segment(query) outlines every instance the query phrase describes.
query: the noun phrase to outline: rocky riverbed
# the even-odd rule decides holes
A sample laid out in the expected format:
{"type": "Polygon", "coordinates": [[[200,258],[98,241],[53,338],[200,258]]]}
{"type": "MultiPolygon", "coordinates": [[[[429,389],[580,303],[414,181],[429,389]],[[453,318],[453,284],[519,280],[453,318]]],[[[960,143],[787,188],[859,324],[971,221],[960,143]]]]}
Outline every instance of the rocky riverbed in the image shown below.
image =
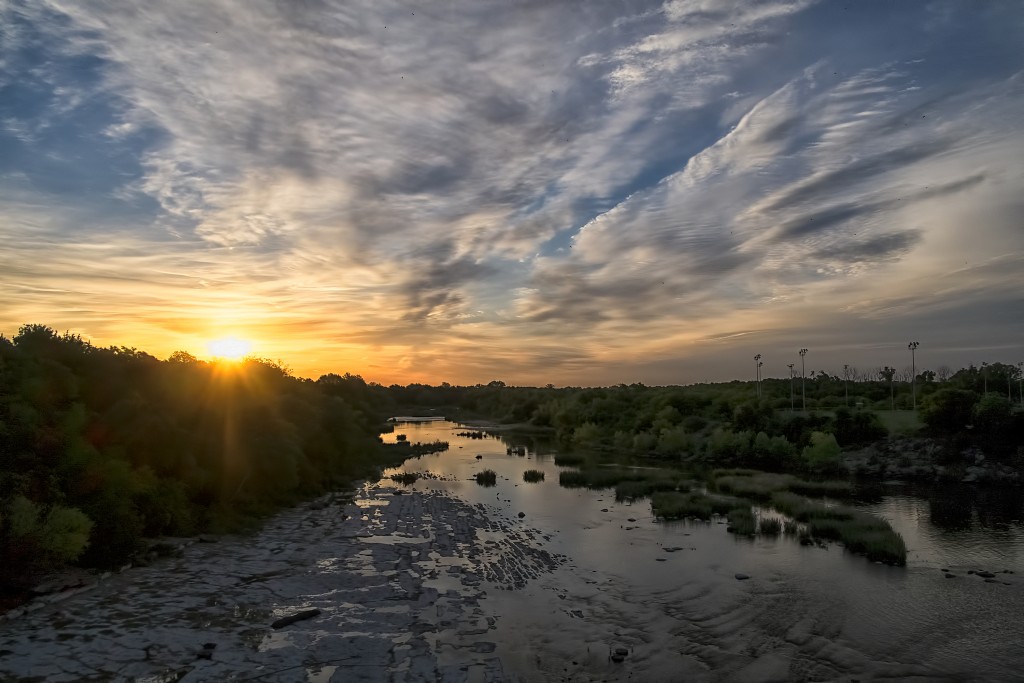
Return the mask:
{"type": "Polygon", "coordinates": [[[541,548],[545,540],[525,524],[489,516],[482,505],[471,505],[437,492],[403,492],[391,487],[368,486],[359,492],[354,503],[338,505],[323,499],[278,515],[256,535],[188,545],[178,557],[122,572],[63,600],[38,602],[19,616],[0,622],[0,680],[276,681],[495,681],[508,679],[489,634],[496,618],[485,615],[478,602],[489,590],[514,589],[559,566],[563,559],[541,548]],[[305,617],[282,626],[287,617],[305,617]]]}

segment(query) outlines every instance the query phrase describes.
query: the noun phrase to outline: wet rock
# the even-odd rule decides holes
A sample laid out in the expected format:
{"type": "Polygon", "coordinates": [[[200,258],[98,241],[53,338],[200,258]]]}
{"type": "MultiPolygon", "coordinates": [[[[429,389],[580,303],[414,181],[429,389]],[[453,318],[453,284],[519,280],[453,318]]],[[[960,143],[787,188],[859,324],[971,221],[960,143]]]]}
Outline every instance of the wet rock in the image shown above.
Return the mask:
{"type": "Polygon", "coordinates": [[[197,659],[211,660],[213,653],[217,646],[217,643],[204,643],[201,650],[197,653],[197,659]]]}
{"type": "Polygon", "coordinates": [[[519,512],[518,515],[519,518],[523,518],[525,517],[525,513],[523,512],[519,512]]]}
{"type": "Polygon", "coordinates": [[[943,575],[945,576],[944,577],[948,579],[956,578],[956,575],[951,573],[947,573],[943,575]]]}
{"type": "Polygon", "coordinates": [[[478,454],[474,457],[478,460],[482,460],[483,458],[483,456],[478,454]]]}
{"type": "Polygon", "coordinates": [[[297,622],[313,618],[321,614],[319,609],[314,608],[312,609],[304,610],[278,619],[271,624],[271,627],[275,629],[279,629],[297,622]]]}
{"type": "Polygon", "coordinates": [[[736,580],[743,581],[743,580],[747,580],[751,577],[749,575],[741,573],[736,573],[735,576],[736,580]]]}
{"type": "Polygon", "coordinates": [[[607,508],[602,508],[600,511],[604,513],[610,512],[609,511],[609,509],[607,508]]]}
{"type": "Polygon", "coordinates": [[[628,518],[627,521],[630,522],[635,522],[638,521],[634,518],[628,518]]]}
{"type": "Polygon", "coordinates": [[[985,583],[1000,583],[1000,582],[993,578],[986,578],[984,579],[985,583]]]}
{"type": "Polygon", "coordinates": [[[992,572],[984,571],[979,571],[975,573],[978,576],[985,579],[992,579],[996,576],[992,572]]]}

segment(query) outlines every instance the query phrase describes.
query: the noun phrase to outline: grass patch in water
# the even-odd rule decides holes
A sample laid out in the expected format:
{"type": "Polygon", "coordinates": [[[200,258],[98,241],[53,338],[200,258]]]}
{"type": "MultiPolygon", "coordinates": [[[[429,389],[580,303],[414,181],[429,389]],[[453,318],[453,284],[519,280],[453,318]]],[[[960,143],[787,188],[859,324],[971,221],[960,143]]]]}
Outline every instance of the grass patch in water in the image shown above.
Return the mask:
{"type": "Polygon", "coordinates": [[[678,476],[662,476],[654,478],[650,478],[642,480],[619,482],[614,489],[617,502],[632,501],[651,496],[654,492],[665,491],[688,491],[690,487],[690,482],[678,476]]]}
{"type": "Polygon", "coordinates": [[[894,531],[887,521],[874,515],[850,508],[838,506],[829,507],[791,493],[782,492],[772,495],[771,506],[796,520],[806,524],[806,532],[811,538],[841,541],[850,552],[864,555],[870,560],[900,566],[906,565],[906,547],[902,536],[894,531]]]}
{"type": "Polygon", "coordinates": [[[561,466],[579,466],[584,464],[588,460],[585,456],[575,453],[557,453],[554,457],[554,464],[561,466]]]}
{"type": "Polygon", "coordinates": [[[655,517],[670,520],[693,518],[704,520],[710,520],[713,513],[711,501],[707,496],[697,493],[663,492],[655,492],[651,496],[652,511],[655,517]]]}
{"type": "Polygon", "coordinates": [[[540,470],[530,469],[532,470],[526,470],[523,474],[523,481],[529,483],[535,483],[544,481],[545,477],[545,473],[540,470]]]}
{"type": "Polygon", "coordinates": [[[395,482],[407,486],[415,483],[420,476],[418,473],[412,472],[403,472],[390,475],[390,479],[395,482]]]}
{"type": "Polygon", "coordinates": [[[727,531],[738,535],[754,537],[756,529],[756,519],[751,508],[748,506],[733,508],[728,513],[728,524],[727,531]]]}
{"type": "Polygon", "coordinates": [[[783,524],[780,519],[772,517],[773,518],[761,518],[758,529],[758,533],[761,535],[775,537],[781,535],[783,528],[783,524]]]}
{"type": "Polygon", "coordinates": [[[814,482],[801,479],[793,475],[763,472],[752,470],[734,469],[736,470],[715,470],[712,475],[711,484],[713,488],[719,491],[758,501],[767,502],[777,492],[788,491],[805,495],[813,495],[837,497],[848,497],[854,492],[850,481],[826,481],[814,482]]]}
{"type": "Polygon", "coordinates": [[[497,481],[497,473],[490,469],[476,473],[475,478],[477,483],[486,487],[495,486],[497,481]]]}

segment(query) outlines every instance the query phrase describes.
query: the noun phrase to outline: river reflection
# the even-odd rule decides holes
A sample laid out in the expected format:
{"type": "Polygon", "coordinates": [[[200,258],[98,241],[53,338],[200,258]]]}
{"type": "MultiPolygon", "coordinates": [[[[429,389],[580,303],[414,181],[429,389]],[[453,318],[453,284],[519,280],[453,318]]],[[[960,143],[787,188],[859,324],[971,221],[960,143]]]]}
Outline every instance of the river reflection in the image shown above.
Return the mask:
{"type": "Polygon", "coordinates": [[[684,671],[693,679],[831,679],[849,676],[1006,680],[1016,676],[1024,662],[1016,637],[1024,628],[1024,538],[1020,499],[1016,492],[952,487],[865,485],[856,507],[884,516],[907,541],[909,562],[904,569],[877,565],[833,545],[826,549],[802,547],[789,538],[743,540],[726,533],[724,523],[661,523],[652,518],[649,502],[616,503],[613,492],[560,488],[551,446],[538,439],[513,435],[472,439],[456,435],[467,428],[448,422],[399,425],[383,439],[393,442],[402,433],[412,442],[449,441],[449,451],[413,459],[394,471],[425,473],[412,489],[440,489],[469,502],[483,504],[534,531],[549,542],[548,549],[572,558],[568,568],[513,594],[493,593],[488,599],[502,618],[503,657],[520,662],[522,672],[544,671],[543,657],[573,657],[580,644],[625,640],[634,648],[632,673],[653,680],[678,680],[684,671]],[[487,468],[498,474],[495,487],[480,487],[473,477],[487,468]],[[522,481],[525,469],[543,470],[546,480],[533,484],[522,481]],[[988,583],[972,571],[1000,572],[988,583]],[[508,453],[515,446],[526,446],[523,456],[508,453]],[[736,573],[750,574],[750,581],[736,581],[736,573]]]}

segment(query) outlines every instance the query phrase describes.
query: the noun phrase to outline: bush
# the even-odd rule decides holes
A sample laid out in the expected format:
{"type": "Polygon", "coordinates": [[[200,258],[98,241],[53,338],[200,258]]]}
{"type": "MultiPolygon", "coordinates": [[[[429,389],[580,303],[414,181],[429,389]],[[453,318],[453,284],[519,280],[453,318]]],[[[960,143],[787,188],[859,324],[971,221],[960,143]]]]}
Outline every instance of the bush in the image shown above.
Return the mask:
{"type": "Polygon", "coordinates": [[[414,484],[420,476],[417,472],[402,472],[390,475],[390,479],[395,482],[406,486],[414,484]]]}
{"type": "Polygon", "coordinates": [[[811,436],[810,445],[804,448],[803,457],[810,468],[817,471],[836,471],[839,467],[841,449],[834,435],[822,432],[813,432],[811,436]]]}
{"type": "Polygon", "coordinates": [[[529,483],[535,483],[544,481],[545,477],[544,471],[531,469],[532,470],[526,470],[523,474],[523,481],[529,483]]]}
{"type": "Polygon", "coordinates": [[[490,469],[476,473],[475,478],[476,481],[479,485],[487,487],[495,486],[497,481],[497,473],[490,469]]]}
{"type": "Polygon", "coordinates": [[[783,526],[782,521],[777,518],[761,518],[759,526],[758,533],[765,536],[779,536],[782,532],[783,526]]]}

